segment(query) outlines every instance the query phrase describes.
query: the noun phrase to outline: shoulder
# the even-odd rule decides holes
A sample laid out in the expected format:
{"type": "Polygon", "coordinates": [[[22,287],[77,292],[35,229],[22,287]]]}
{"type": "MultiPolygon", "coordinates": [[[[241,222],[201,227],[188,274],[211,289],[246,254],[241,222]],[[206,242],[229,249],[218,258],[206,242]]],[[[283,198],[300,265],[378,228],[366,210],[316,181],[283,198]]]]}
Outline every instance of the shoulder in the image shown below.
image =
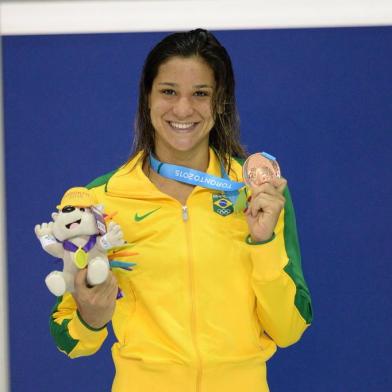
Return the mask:
{"type": "Polygon", "coordinates": [[[235,162],[242,167],[243,166],[246,159],[247,158],[235,157],[230,158],[235,162]]]}
{"type": "Polygon", "coordinates": [[[102,187],[106,188],[107,184],[112,177],[119,169],[116,169],[112,171],[102,175],[96,178],[91,181],[86,185],[84,186],[88,189],[92,189],[95,188],[102,187]]]}
{"type": "Polygon", "coordinates": [[[107,186],[109,182],[114,176],[123,174],[131,171],[135,168],[137,164],[140,164],[142,156],[142,152],[138,152],[140,153],[135,154],[126,162],[119,167],[96,178],[89,182],[85,187],[89,189],[100,188],[98,187],[103,187],[106,192],[107,186]]]}
{"type": "Polygon", "coordinates": [[[230,172],[229,176],[233,179],[237,181],[243,181],[243,166],[246,159],[245,158],[237,157],[232,156],[230,159],[230,172]]]}

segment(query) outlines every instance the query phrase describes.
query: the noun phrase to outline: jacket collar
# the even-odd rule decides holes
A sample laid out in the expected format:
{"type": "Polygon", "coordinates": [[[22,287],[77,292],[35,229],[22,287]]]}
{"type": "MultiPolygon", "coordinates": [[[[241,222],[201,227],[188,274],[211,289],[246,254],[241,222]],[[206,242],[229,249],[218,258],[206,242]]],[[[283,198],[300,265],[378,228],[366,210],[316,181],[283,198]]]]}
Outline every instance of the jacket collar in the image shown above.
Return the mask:
{"type": "MultiPolygon", "coordinates": [[[[144,173],[142,167],[143,163],[141,159],[142,154],[140,151],[132,160],[121,167],[109,180],[106,187],[107,194],[120,197],[135,198],[159,198],[163,195],[144,173]]],[[[214,150],[210,147],[209,152],[209,163],[206,173],[216,176],[221,176],[221,164],[214,150]]],[[[194,192],[203,190],[210,191],[206,189],[198,186],[196,186],[194,192]]]]}

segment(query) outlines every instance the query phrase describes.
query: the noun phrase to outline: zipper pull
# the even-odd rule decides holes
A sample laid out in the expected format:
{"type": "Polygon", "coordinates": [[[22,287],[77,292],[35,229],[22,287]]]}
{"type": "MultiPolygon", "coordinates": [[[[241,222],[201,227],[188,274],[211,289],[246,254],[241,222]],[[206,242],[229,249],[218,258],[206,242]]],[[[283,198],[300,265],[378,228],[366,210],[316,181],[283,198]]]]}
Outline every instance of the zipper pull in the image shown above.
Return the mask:
{"type": "Polygon", "coordinates": [[[183,221],[187,221],[189,217],[188,213],[188,209],[186,205],[184,206],[182,206],[182,215],[183,221]]]}

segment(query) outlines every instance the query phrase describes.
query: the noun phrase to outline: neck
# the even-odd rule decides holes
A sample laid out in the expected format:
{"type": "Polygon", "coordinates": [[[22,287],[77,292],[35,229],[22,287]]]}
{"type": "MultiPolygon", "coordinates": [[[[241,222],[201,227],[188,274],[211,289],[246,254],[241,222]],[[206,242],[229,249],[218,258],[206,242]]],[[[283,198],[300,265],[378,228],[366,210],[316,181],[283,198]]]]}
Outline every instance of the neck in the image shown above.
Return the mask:
{"type": "Polygon", "coordinates": [[[182,166],[201,171],[205,172],[207,170],[209,162],[209,147],[202,151],[188,151],[184,152],[180,151],[170,152],[162,150],[157,150],[155,156],[159,161],[176,165],[182,166]]]}

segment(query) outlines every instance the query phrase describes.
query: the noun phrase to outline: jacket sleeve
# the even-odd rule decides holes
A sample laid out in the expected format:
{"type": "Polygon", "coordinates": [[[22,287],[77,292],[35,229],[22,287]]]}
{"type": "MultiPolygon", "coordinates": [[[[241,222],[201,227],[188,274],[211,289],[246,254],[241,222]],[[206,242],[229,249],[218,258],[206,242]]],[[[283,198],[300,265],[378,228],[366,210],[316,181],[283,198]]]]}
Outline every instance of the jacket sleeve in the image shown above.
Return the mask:
{"type": "Polygon", "coordinates": [[[82,356],[86,356],[94,354],[100,348],[107,336],[107,328],[98,329],[94,329],[87,325],[81,318],[78,313],[75,301],[70,293],[66,293],[63,297],[59,297],[57,302],[52,311],[50,319],[50,330],[52,335],[59,350],[63,352],[71,358],[76,358],[82,356]]]}
{"type": "Polygon", "coordinates": [[[270,241],[262,243],[251,243],[249,235],[247,241],[250,247],[250,251],[253,268],[252,277],[252,283],[257,301],[257,314],[262,327],[267,334],[273,339],[278,346],[283,347],[289,346],[299,340],[305,330],[310,324],[312,320],[312,308],[310,294],[302,273],[300,252],[294,211],[289,191],[286,187],[284,194],[286,201],[276,226],[274,235],[270,241]]]}

